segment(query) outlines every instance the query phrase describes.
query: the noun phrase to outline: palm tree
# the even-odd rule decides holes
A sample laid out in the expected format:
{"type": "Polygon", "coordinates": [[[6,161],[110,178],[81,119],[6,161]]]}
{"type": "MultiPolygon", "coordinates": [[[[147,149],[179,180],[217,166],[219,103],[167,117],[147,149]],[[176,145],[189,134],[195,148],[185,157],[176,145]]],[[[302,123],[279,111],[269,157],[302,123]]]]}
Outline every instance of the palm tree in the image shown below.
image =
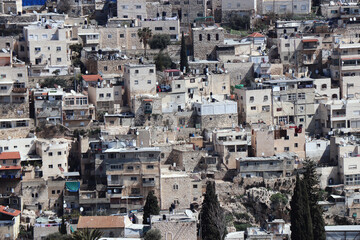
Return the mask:
{"type": "Polygon", "coordinates": [[[145,58],[146,56],[146,51],[148,43],[152,36],[152,32],[150,28],[149,27],[145,27],[138,30],[138,37],[140,38],[140,42],[142,42],[144,46],[145,54],[145,58]]]}
{"type": "Polygon", "coordinates": [[[86,228],[86,229],[79,230],[74,233],[72,237],[73,240],[97,240],[101,238],[103,233],[100,230],[96,229],[91,229],[86,228]]]}

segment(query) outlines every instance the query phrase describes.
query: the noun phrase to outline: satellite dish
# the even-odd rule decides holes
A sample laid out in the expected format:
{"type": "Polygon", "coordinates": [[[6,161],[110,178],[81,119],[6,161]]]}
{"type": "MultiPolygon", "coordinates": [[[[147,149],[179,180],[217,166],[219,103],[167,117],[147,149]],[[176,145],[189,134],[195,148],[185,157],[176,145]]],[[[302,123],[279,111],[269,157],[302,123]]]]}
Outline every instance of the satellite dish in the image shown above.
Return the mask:
{"type": "Polygon", "coordinates": [[[80,207],[80,212],[83,212],[84,208],[83,210],[83,207],[80,207]]]}
{"type": "Polygon", "coordinates": [[[63,207],[66,208],[67,206],[66,202],[65,204],[64,202],[63,207]]]}

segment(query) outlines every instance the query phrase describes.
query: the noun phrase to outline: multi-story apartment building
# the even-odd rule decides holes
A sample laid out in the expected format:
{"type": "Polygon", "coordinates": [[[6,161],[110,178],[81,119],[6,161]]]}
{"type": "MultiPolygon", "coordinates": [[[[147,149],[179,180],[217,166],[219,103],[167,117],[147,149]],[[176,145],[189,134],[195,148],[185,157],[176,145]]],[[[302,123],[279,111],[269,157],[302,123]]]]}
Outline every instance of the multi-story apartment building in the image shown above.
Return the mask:
{"type": "Polygon", "coordinates": [[[236,169],[236,159],[248,157],[248,149],[251,145],[251,132],[241,131],[240,128],[233,129],[227,130],[229,129],[223,130],[214,130],[212,138],[214,147],[214,151],[219,155],[222,162],[226,167],[228,169],[236,169]]]}
{"type": "Polygon", "coordinates": [[[129,19],[137,19],[141,20],[147,18],[146,4],[146,0],[124,0],[122,1],[118,1],[117,4],[117,16],[118,18],[129,19]]]}
{"type": "Polygon", "coordinates": [[[172,5],[172,15],[174,16],[178,16],[179,19],[181,23],[193,23],[196,18],[199,18],[206,17],[206,7],[207,2],[204,0],[188,1],[190,0],[171,0],[167,1],[172,5]]]}
{"type": "Polygon", "coordinates": [[[169,35],[171,41],[179,41],[181,33],[180,32],[180,23],[178,19],[169,19],[163,18],[165,19],[146,21],[141,21],[140,25],[142,26],[140,27],[147,27],[151,29],[153,34],[164,34],[169,35]]]}
{"type": "Polygon", "coordinates": [[[261,0],[257,3],[258,7],[258,13],[261,14],[266,14],[273,13],[281,15],[290,14],[307,14],[311,13],[312,2],[308,0],[303,0],[295,2],[291,1],[292,2],[281,0],[261,0]]]}
{"type": "Polygon", "coordinates": [[[67,127],[73,128],[84,127],[88,126],[95,118],[95,107],[91,104],[89,104],[88,97],[89,96],[71,91],[71,93],[64,93],[62,112],[63,110],[63,124],[67,127]]]}
{"type": "Polygon", "coordinates": [[[122,86],[118,84],[104,84],[104,82],[101,82],[101,84],[97,86],[90,86],[88,89],[89,100],[95,107],[97,112],[107,112],[111,114],[118,112],[122,103],[122,86]]]}
{"type": "Polygon", "coordinates": [[[110,208],[120,209],[121,212],[127,212],[132,209],[138,209],[144,205],[146,197],[150,191],[154,191],[155,195],[159,198],[160,194],[160,149],[156,148],[121,148],[113,147],[103,151],[104,160],[107,179],[107,194],[110,199],[110,208]]]}
{"type": "Polygon", "coordinates": [[[263,122],[267,124],[271,124],[273,120],[272,117],[272,109],[273,111],[272,102],[272,89],[268,87],[254,88],[244,88],[240,85],[235,87],[236,98],[238,103],[238,107],[239,119],[240,123],[248,123],[250,124],[254,123],[263,122]]]}
{"type": "MultiPolygon", "coordinates": [[[[2,108],[0,112],[0,128],[1,132],[10,129],[19,130],[30,127],[33,123],[29,117],[29,101],[27,68],[25,63],[13,58],[10,47],[9,51],[3,52],[0,53],[0,101],[2,108]]],[[[12,131],[8,131],[5,135],[11,136],[12,131]]]]}
{"type": "Polygon", "coordinates": [[[59,75],[64,75],[68,74],[68,68],[71,64],[70,55],[68,48],[69,43],[71,43],[71,28],[64,28],[63,22],[56,23],[54,22],[40,20],[40,22],[26,26],[23,31],[24,38],[19,43],[19,57],[30,64],[30,74],[34,76],[41,76],[52,75],[55,70],[59,75]]]}
{"type": "Polygon", "coordinates": [[[43,123],[53,123],[51,124],[63,123],[63,117],[62,112],[64,92],[61,88],[54,89],[50,89],[44,88],[46,89],[35,89],[32,94],[33,98],[34,110],[34,116],[36,125],[38,126],[43,123]]]}
{"type": "Polygon", "coordinates": [[[250,1],[240,0],[242,1],[236,0],[225,0],[221,2],[222,6],[221,8],[222,16],[222,22],[228,22],[231,16],[238,14],[251,16],[257,12],[257,1],[250,1]]]}
{"type": "Polygon", "coordinates": [[[59,176],[63,176],[63,174],[68,172],[68,158],[71,146],[71,142],[65,139],[54,139],[50,140],[44,139],[36,139],[36,151],[37,155],[41,157],[42,165],[41,169],[42,171],[42,177],[46,180],[49,178],[59,176]]]}
{"type": "Polygon", "coordinates": [[[1,152],[0,155],[0,181],[1,185],[0,190],[1,194],[7,195],[10,194],[19,195],[20,193],[20,186],[22,177],[21,172],[21,163],[20,156],[19,152],[1,152]]]}
{"type": "Polygon", "coordinates": [[[156,72],[154,64],[142,65],[130,64],[126,64],[124,68],[124,79],[125,93],[126,97],[125,98],[127,102],[125,103],[131,107],[133,106],[132,100],[135,96],[140,95],[156,95],[156,72]]]}

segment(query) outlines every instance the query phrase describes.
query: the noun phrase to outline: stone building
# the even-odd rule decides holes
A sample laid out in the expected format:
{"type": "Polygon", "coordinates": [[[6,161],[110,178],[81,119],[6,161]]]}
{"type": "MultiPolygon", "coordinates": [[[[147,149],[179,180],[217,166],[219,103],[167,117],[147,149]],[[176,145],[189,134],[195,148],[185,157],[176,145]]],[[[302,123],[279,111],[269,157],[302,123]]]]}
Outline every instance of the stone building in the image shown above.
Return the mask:
{"type": "Polygon", "coordinates": [[[189,1],[187,0],[168,0],[169,4],[171,4],[172,8],[172,16],[177,16],[179,19],[181,23],[187,23],[185,24],[193,23],[196,18],[199,18],[206,17],[206,7],[207,2],[204,0],[189,1]]]}
{"type": "Polygon", "coordinates": [[[153,1],[155,2],[147,2],[146,5],[147,18],[151,19],[160,18],[166,18],[173,17],[172,12],[172,5],[168,4],[163,4],[158,1],[153,1]]]}
{"type": "Polygon", "coordinates": [[[122,104],[122,88],[123,87],[118,84],[107,84],[102,81],[99,85],[95,86],[90,86],[88,89],[88,94],[90,103],[92,103],[95,107],[97,113],[104,112],[106,112],[112,114],[116,112],[120,109],[120,107],[122,104]]]}
{"type": "Polygon", "coordinates": [[[152,229],[158,229],[161,233],[162,239],[185,240],[197,240],[197,221],[193,214],[190,210],[186,210],[185,213],[173,214],[157,215],[151,216],[150,224],[152,229]]]}
{"type": "Polygon", "coordinates": [[[147,18],[146,0],[123,0],[117,2],[117,16],[118,18],[131,19],[137,19],[142,20],[147,18]]]}
{"type": "Polygon", "coordinates": [[[258,14],[265,14],[274,13],[280,15],[289,14],[308,14],[311,12],[312,2],[308,0],[304,0],[296,2],[290,2],[282,0],[278,0],[274,1],[270,0],[261,0],[257,3],[258,7],[258,14]]]}
{"type": "Polygon", "coordinates": [[[199,124],[199,128],[204,129],[227,128],[231,128],[237,126],[238,124],[237,102],[228,100],[224,100],[226,101],[218,102],[214,101],[210,102],[203,101],[202,103],[194,103],[193,105],[197,118],[197,124],[199,124]]]}
{"type": "Polygon", "coordinates": [[[20,190],[21,186],[21,178],[22,180],[21,171],[21,166],[20,153],[18,152],[1,152],[0,155],[0,164],[1,162],[0,171],[0,175],[1,177],[0,182],[1,184],[0,191],[2,195],[15,195],[19,196],[21,192],[20,190]]]}
{"type": "Polygon", "coordinates": [[[192,28],[192,37],[193,51],[193,55],[194,59],[206,60],[209,59],[215,59],[216,54],[215,50],[217,45],[220,45],[224,43],[224,29],[215,25],[211,26],[208,26],[192,28]]]}
{"type": "Polygon", "coordinates": [[[131,223],[127,216],[80,216],[78,222],[77,229],[81,230],[85,229],[89,229],[91,230],[96,229],[102,232],[102,237],[118,238],[123,237],[124,237],[125,228],[126,226],[131,224],[131,223]]]}
{"type": "Polygon", "coordinates": [[[178,19],[170,19],[164,18],[164,19],[153,21],[155,20],[149,21],[142,21],[141,23],[141,27],[147,27],[151,29],[153,35],[158,34],[164,34],[169,35],[171,41],[179,41],[181,37],[180,28],[180,23],[178,19]]]}
{"type": "Polygon", "coordinates": [[[170,171],[167,169],[161,168],[161,174],[160,178],[161,184],[160,208],[164,210],[168,210],[172,204],[177,209],[185,209],[190,208],[190,204],[199,204],[202,199],[202,185],[201,181],[193,180],[190,175],[184,172],[174,171],[170,171]]]}
{"type": "Polygon", "coordinates": [[[257,1],[252,1],[254,0],[249,1],[241,0],[242,1],[234,0],[225,0],[223,1],[222,2],[222,8],[221,6],[222,14],[222,22],[228,22],[231,16],[236,15],[246,15],[251,16],[257,12],[257,1]]]}

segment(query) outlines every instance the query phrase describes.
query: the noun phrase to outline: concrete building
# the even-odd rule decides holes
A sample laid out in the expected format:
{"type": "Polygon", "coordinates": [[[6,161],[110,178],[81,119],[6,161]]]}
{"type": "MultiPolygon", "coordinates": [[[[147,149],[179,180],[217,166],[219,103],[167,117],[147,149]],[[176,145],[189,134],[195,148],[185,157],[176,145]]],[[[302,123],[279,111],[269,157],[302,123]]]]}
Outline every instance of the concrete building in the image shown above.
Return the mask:
{"type": "Polygon", "coordinates": [[[117,14],[118,18],[129,19],[137,19],[142,20],[147,18],[146,4],[146,0],[136,0],[132,1],[128,0],[123,0],[125,1],[118,1],[117,4],[117,14]]]}
{"type": "Polygon", "coordinates": [[[2,135],[5,134],[8,136],[16,137],[16,133],[12,131],[21,131],[32,126],[33,122],[30,118],[29,106],[28,79],[27,68],[24,62],[20,61],[15,58],[13,58],[11,46],[11,41],[9,41],[8,51],[5,47],[3,52],[0,53],[0,101],[2,108],[0,112],[0,131],[2,135]]]}
{"type": "Polygon", "coordinates": [[[272,89],[264,87],[264,88],[240,88],[235,87],[235,91],[236,97],[238,103],[239,123],[246,123],[250,124],[254,123],[263,122],[267,124],[271,124],[273,120],[272,117],[272,112],[273,108],[272,103],[272,89]]]}
{"type": "Polygon", "coordinates": [[[118,84],[105,84],[103,80],[100,85],[94,86],[90,86],[88,89],[88,94],[90,103],[91,103],[95,106],[96,110],[97,113],[104,112],[110,113],[111,114],[116,113],[119,111],[120,107],[122,104],[122,88],[123,87],[118,84]]]}
{"type": "Polygon", "coordinates": [[[141,21],[141,27],[147,27],[151,29],[153,35],[158,34],[164,34],[169,35],[171,41],[179,41],[181,37],[180,28],[180,23],[178,19],[174,19],[164,18],[163,19],[154,21],[155,20],[147,21],[141,21]]]}
{"type": "Polygon", "coordinates": [[[4,152],[0,153],[0,164],[1,162],[0,173],[1,178],[0,180],[1,186],[0,188],[1,194],[8,195],[15,195],[19,196],[20,194],[20,186],[22,177],[21,172],[21,163],[20,156],[19,152],[4,152]]]}
{"type": "Polygon", "coordinates": [[[223,0],[222,3],[221,9],[222,13],[222,22],[228,22],[229,18],[234,15],[247,15],[251,16],[255,13],[257,12],[257,2],[256,0],[252,1],[248,1],[240,0],[242,1],[232,0],[223,0]]]}
{"type": "Polygon", "coordinates": [[[80,93],[76,93],[72,90],[71,93],[65,93],[64,97],[63,112],[63,124],[67,127],[72,128],[85,127],[89,125],[95,118],[95,109],[93,105],[88,103],[88,96],[80,93]]]}
{"type": "Polygon", "coordinates": [[[132,100],[135,96],[140,95],[156,95],[156,74],[155,65],[151,64],[147,65],[126,64],[124,68],[124,79],[125,93],[127,102],[123,104],[129,105],[132,109],[132,100]]]}
{"type": "Polygon", "coordinates": [[[17,239],[18,235],[20,232],[20,217],[21,211],[4,206],[0,205],[0,238],[3,239],[17,239]]]}
{"type": "Polygon", "coordinates": [[[1,0],[0,3],[0,13],[7,14],[17,14],[22,13],[22,0],[1,0]]]}
{"type": "Polygon", "coordinates": [[[236,160],[243,158],[248,157],[248,149],[251,144],[251,133],[244,131],[239,128],[234,129],[214,130],[212,138],[213,142],[214,148],[215,153],[217,153],[222,161],[223,165],[225,165],[227,169],[236,169],[236,160]]]}
{"type": "Polygon", "coordinates": [[[54,23],[41,20],[39,21],[41,22],[24,27],[24,40],[19,42],[19,54],[20,58],[31,64],[30,73],[31,76],[49,76],[53,75],[55,71],[60,75],[64,75],[68,74],[68,68],[71,64],[70,53],[67,46],[71,43],[70,38],[70,29],[63,27],[62,23],[54,23]]]}
{"type": "MultiPolygon", "coordinates": [[[[120,209],[121,212],[127,212],[132,209],[137,209],[143,206],[149,191],[153,191],[158,198],[160,197],[160,149],[151,147],[149,148],[126,148],[113,146],[113,147],[105,150],[102,155],[104,158],[102,166],[104,166],[107,178],[107,195],[110,199],[110,208],[120,209]]],[[[116,145],[122,145],[119,141],[116,145]]]]}
{"type": "Polygon", "coordinates": [[[304,0],[296,2],[290,2],[282,0],[271,1],[269,0],[260,0],[257,4],[259,5],[258,9],[258,13],[261,14],[265,14],[274,13],[279,15],[292,14],[308,14],[311,12],[312,2],[308,0],[304,0]]]}
{"type": "Polygon", "coordinates": [[[286,153],[268,157],[250,157],[239,159],[237,161],[237,170],[241,177],[248,178],[254,177],[273,178],[283,177],[287,176],[291,176],[293,172],[296,156],[290,153],[286,153]]]}
{"type": "Polygon", "coordinates": [[[225,100],[226,101],[219,102],[213,101],[215,102],[208,102],[204,101],[201,103],[193,103],[193,107],[197,117],[197,123],[199,124],[199,128],[203,129],[208,128],[206,129],[223,128],[231,128],[237,126],[238,124],[237,104],[235,101],[225,100]]]}
{"type": "Polygon", "coordinates": [[[41,139],[36,139],[36,153],[41,157],[42,165],[41,169],[42,171],[42,175],[45,180],[51,177],[63,176],[63,174],[68,172],[68,158],[70,150],[70,142],[65,139],[55,139],[51,140],[41,139]]]}
{"type": "Polygon", "coordinates": [[[32,94],[34,106],[34,114],[36,126],[47,123],[56,124],[58,123],[63,124],[63,117],[62,113],[63,101],[64,94],[63,89],[59,88],[55,89],[49,89],[45,88],[43,89],[37,88],[39,89],[34,89],[32,94]]]}

